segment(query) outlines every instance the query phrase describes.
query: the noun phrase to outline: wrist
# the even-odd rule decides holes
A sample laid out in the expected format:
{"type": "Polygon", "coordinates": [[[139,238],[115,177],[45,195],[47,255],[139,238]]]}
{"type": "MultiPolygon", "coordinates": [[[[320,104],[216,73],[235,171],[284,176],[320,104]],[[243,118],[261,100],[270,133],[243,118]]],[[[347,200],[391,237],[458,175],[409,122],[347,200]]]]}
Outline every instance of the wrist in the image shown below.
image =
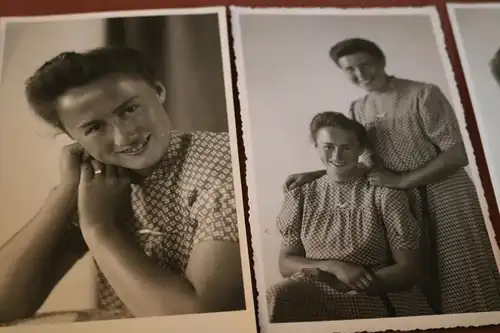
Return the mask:
{"type": "Polygon", "coordinates": [[[411,172],[401,172],[400,175],[400,188],[403,189],[409,189],[413,187],[412,182],[411,176],[411,172]]]}

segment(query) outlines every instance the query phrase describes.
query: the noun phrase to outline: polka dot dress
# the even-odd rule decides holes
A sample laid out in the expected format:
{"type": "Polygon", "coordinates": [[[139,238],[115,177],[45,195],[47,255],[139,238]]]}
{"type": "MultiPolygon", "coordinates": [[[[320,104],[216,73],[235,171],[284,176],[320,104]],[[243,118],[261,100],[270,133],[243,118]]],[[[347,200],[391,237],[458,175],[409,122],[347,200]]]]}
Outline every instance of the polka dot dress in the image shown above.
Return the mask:
{"type": "MultiPolygon", "coordinates": [[[[303,249],[306,258],[316,260],[340,260],[376,270],[390,265],[390,251],[397,249],[417,250],[419,246],[420,232],[416,219],[412,216],[405,193],[400,191],[372,186],[363,178],[354,178],[341,182],[332,181],[326,175],[312,182],[290,191],[286,195],[277,223],[284,245],[303,249]]],[[[302,272],[296,274],[289,279],[273,286],[267,292],[267,297],[271,322],[281,322],[355,319],[387,317],[389,314],[385,305],[378,296],[373,296],[360,292],[340,292],[327,283],[309,276],[302,272]]],[[[415,287],[408,291],[400,292],[392,292],[388,294],[398,316],[405,316],[429,314],[430,310],[424,297],[415,287]]]]}
{"type": "MultiPolygon", "coordinates": [[[[227,134],[203,132],[186,133],[172,132],[170,147],[164,159],[154,172],[139,184],[132,185],[131,201],[134,215],[126,225],[128,229],[135,237],[145,254],[160,266],[169,268],[183,276],[193,247],[198,243],[209,240],[220,240],[230,242],[239,242],[229,139],[227,134]]],[[[129,313],[109,284],[103,274],[98,272],[98,307],[103,310],[129,313]]]]}
{"type": "MultiPolygon", "coordinates": [[[[463,168],[453,175],[437,183],[427,186],[429,208],[436,224],[438,255],[442,295],[442,309],[444,313],[458,313],[500,310],[500,280],[474,184],[463,168]]],[[[351,116],[366,126],[373,151],[372,161],[393,170],[402,172],[420,168],[435,157],[440,151],[444,151],[462,141],[458,123],[451,105],[437,86],[393,77],[386,91],[369,94],[352,104],[351,116]]],[[[410,195],[418,216],[421,217],[421,207],[419,193],[415,191],[410,195]]],[[[370,154],[365,155],[370,161],[370,154]]]]}

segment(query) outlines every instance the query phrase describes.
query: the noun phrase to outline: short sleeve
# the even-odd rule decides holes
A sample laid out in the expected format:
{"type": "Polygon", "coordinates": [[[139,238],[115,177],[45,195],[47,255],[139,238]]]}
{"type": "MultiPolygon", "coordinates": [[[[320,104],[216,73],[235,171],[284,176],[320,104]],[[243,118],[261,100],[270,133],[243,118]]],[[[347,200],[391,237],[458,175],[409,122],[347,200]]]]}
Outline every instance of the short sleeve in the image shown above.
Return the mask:
{"type": "Polygon", "coordinates": [[[420,248],[420,238],[421,234],[420,227],[417,220],[411,212],[408,197],[404,191],[380,187],[377,188],[378,204],[379,208],[386,232],[387,238],[391,249],[410,250],[416,250],[420,248]]]}
{"type": "MultiPolygon", "coordinates": [[[[365,144],[365,148],[363,152],[360,156],[359,158],[359,162],[368,167],[372,167],[374,164],[374,157],[373,150],[370,144],[370,140],[366,140],[368,141],[365,144]]],[[[362,125],[365,126],[358,120],[357,119],[355,110],[356,106],[359,102],[355,101],[350,104],[348,115],[351,119],[356,121],[362,125]]]]}
{"type": "Polygon", "coordinates": [[[235,201],[234,187],[232,182],[228,181],[223,183],[215,184],[210,188],[201,192],[192,206],[190,212],[190,217],[197,221],[197,228],[194,235],[193,245],[205,241],[212,240],[234,242],[239,242],[238,227],[238,222],[235,201]]]}
{"type": "Polygon", "coordinates": [[[283,246],[302,247],[301,235],[302,217],[303,203],[302,188],[299,187],[291,190],[286,193],[282,207],[277,219],[277,226],[282,238],[283,246]]]}
{"type": "Polygon", "coordinates": [[[437,86],[433,85],[429,85],[421,91],[418,98],[419,115],[425,132],[430,139],[441,151],[445,151],[458,143],[462,142],[462,139],[457,119],[453,108],[447,98],[437,86]]]}

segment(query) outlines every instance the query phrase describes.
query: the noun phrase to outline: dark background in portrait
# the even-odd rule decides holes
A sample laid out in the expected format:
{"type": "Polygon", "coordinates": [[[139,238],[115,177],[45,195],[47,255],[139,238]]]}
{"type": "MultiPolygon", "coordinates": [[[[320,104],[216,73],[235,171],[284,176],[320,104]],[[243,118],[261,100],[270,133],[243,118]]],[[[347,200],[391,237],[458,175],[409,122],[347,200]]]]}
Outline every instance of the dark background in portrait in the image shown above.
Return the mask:
{"type": "Polygon", "coordinates": [[[106,43],[112,45],[133,47],[142,53],[152,65],[157,75],[157,79],[164,83],[167,91],[165,106],[176,129],[185,131],[200,130],[219,132],[228,130],[226,111],[226,104],[219,32],[217,15],[213,14],[189,15],[118,18],[108,19],[106,23],[106,43]]]}
{"type": "MultiPolygon", "coordinates": [[[[491,218],[496,234],[500,234],[500,218],[478,130],[465,80],[460,63],[455,42],[451,30],[451,26],[447,12],[445,0],[307,0],[226,0],[222,1],[210,0],[173,0],[166,2],[162,0],[109,0],[105,1],[91,0],[72,2],[64,0],[47,0],[38,2],[31,0],[1,0],[0,5],[0,16],[15,16],[77,13],[139,9],[210,6],[223,5],[256,6],[270,7],[293,6],[324,7],[322,6],[349,7],[427,6],[437,6],[445,35],[445,39],[452,65],[455,72],[455,76],[466,115],[467,126],[476,155],[476,162],[481,174],[481,179],[490,211],[491,218]]],[[[245,181],[245,158],[241,127],[238,128],[238,143],[240,151],[240,160],[245,201],[245,207],[246,217],[248,217],[248,205],[245,181]]],[[[496,332],[500,329],[499,325],[479,328],[474,327],[450,329],[446,332],[457,333],[462,332],[471,333],[475,332],[482,333],[496,332]]],[[[232,66],[234,89],[234,97],[238,96],[236,86],[236,73],[233,62],[232,66]]],[[[236,112],[236,123],[240,126],[241,122],[238,104],[235,100],[236,112]]],[[[487,1],[474,1],[454,0],[458,3],[479,3],[487,1]]],[[[437,329],[428,332],[437,332],[445,330],[437,329]]]]}

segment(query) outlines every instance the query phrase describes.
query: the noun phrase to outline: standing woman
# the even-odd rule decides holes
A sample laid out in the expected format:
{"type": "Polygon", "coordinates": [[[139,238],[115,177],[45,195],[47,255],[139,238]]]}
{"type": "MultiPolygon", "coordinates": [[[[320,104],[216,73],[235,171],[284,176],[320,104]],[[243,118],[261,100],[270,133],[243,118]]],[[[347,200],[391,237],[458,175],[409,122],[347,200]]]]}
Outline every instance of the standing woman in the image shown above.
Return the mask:
{"type": "MultiPolygon", "coordinates": [[[[474,184],[464,169],[468,162],[457,120],[451,105],[438,87],[431,84],[399,78],[386,73],[386,59],[382,50],[373,42],[358,38],[343,40],[331,48],[330,56],[351,82],[368,92],[365,96],[351,104],[350,116],[365,125],[372,146],[361,159],[369,170],[368,179],[374,185],[399,189],[407,189],[419,219],[431,219],[430,225],[435,228],[436,249],[440,288],[440,308],[443,313],[462,313],[500,310],[500,279],[474,184]]],[[[321,171],[299,176],[295,175],[287,180],[287,184],[296,181],[295,185],[305,182],[325,172],[321,171]]]]}

